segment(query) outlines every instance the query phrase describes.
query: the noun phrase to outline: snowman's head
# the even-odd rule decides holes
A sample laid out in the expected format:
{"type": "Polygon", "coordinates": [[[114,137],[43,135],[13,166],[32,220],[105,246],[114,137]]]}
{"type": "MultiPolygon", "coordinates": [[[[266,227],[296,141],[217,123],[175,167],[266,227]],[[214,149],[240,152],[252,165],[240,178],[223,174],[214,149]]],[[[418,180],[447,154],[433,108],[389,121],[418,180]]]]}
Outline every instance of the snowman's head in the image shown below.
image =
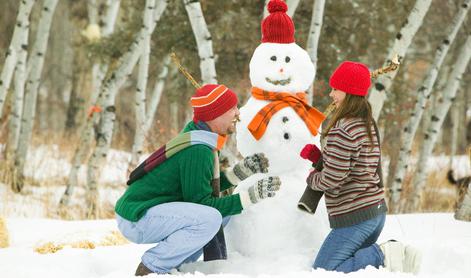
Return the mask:
{"type": "Polygon", "coordinates": [[[313,81],[315,70],[314,66],[307,52],[296,44],[294,35],[295,31],[295,27],[292,20],[286,12],[288,8],[285,2],[281,0],[270,0],[267,7],[270,14],[262,21],[261,26],[262,36],[261,45],[257,47],[250,61],[250,77],[252,85],[261,89],[274,92],[292,92],[292,93],[305,91],[309,88],[313,81]]]}
{"type": "Polygon", "coordinates": [[[306,91],[312,83],[314,78],[315,68],[307,52],[295,43],[261,43],[255,50],[250,62],[250,78],[253,86],[264,90],[276,92],[299,92],[306,91]]]}

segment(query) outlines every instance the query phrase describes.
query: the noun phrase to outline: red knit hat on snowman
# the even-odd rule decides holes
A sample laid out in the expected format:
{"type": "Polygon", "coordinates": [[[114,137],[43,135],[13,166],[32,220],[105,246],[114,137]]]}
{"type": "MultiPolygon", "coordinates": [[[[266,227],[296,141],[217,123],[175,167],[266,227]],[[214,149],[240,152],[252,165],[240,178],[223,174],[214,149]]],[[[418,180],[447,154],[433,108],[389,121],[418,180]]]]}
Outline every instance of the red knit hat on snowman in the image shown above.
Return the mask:
{"type": "Polygon", "coordinates": [[[295,41],[294,35],[295,31],[294,24],[292,20],[286,13],[288,8],[285,2],[281,0],[272,0],[268,3],[267,7],[270,14],[263,20],[261,25],[262,37],[261,43],[278,43],[285,44],[294,43],[295,41]]]}
{"type": "Polygon", "coordinates": [[[367,66],[359,62],[345,61],[338,66],[330,78],[329,85],[333,88],[344,92],[348,94],[362,96],[366,96],[371,85],[371,81],[370,72],[367,66]]]}

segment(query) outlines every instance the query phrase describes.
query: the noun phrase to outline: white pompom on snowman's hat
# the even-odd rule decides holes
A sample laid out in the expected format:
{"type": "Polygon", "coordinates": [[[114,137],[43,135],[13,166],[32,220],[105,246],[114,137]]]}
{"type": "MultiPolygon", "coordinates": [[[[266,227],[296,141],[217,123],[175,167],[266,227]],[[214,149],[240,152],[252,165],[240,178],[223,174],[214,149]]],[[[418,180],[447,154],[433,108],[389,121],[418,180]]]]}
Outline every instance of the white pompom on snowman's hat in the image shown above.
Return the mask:
{"type": "Polygon", "coordinates": [[[271,0],[267,6],[270,14],[261,22],[262,38],[261,43],[279,43],[286,44],[295,42],[294,34],[295,30],[294,24],[291,18],[286,14],[287,6],[285,2],[281,0],[271,0]]]}

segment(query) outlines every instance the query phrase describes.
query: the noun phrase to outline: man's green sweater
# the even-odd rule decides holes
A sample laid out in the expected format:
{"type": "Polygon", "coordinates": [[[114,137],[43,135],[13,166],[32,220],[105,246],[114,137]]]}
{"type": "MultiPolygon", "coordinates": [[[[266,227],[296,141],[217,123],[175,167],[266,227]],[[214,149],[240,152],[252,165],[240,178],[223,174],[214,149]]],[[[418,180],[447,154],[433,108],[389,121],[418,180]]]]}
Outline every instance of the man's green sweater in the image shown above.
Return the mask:
{"type": "MultiPolygon", "coordinates": [[[[223,217],[240,213],[242,210],[241,200],[238,194],[217,198],[212,196],[211,180],[213,179],[213,175],[214,155],[210,147],[200,144],[191,146],[182,150],[174,155],[128,187],[124,194],[117,202],[115,208],[115,212],[122,217],[130,221],[136,222],[145,214],[148,209],[157,205],[170,202],[190,202],[209,206],[215,208],[221,213],[223,217]]],[[[225,190],[233,186],[221,171],[220,183],[221,181],[221,191],[225,190]]],[[[185,132],[200,129],[193,122],[189,122],[182,132],[185,132]]]]}

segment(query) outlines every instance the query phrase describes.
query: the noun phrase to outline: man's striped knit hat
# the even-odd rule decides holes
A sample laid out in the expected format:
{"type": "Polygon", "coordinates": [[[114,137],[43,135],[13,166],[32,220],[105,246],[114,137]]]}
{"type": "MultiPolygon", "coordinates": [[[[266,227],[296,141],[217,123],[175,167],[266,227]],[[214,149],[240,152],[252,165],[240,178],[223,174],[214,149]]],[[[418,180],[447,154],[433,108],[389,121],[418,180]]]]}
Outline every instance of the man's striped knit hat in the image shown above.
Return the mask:
{"type": "Polygon", "coordinates": [[[237,105],[238,101],[237,95],[231,90],[224,85],[212,84],[207,84],[202,87],[196,90],[196,92],[191,99],[191,104],[193,108],[194,114],[193,120],[196,122],[199,121],[209,121],[214,119],[220,116],[232,108],[237,105]]]}

